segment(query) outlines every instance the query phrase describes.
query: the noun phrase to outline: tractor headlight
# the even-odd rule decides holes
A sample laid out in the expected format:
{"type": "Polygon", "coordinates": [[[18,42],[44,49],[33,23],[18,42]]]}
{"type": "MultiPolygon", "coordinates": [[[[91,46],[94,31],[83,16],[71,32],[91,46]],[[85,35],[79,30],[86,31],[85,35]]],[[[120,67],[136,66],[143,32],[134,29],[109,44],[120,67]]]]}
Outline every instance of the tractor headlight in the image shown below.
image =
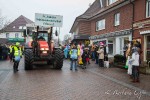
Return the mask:
{"type": "Polygon", "coordinates": [[[49,48],[45,48],[45,50],[49,50],[49,48]]]}
{"type": "Polygon", "coordinates": [[[40,48],[40,50],[44,50],[44,48],[40,48]]]}
{"type": "Polygon", "coordinates": [[[41,52],[44,54],[45,54],[48,52],[46,51],[41,52]]]}

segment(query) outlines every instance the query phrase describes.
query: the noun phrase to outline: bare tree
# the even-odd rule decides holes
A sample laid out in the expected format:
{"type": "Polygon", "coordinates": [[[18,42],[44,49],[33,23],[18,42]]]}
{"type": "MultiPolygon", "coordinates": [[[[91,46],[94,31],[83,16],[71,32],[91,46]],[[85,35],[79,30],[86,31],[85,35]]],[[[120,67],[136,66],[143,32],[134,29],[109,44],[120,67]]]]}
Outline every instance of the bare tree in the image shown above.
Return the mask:
{"type": "Polygon", "coordinates": [[[7,17],[0,16],[0,28],[1,32],[4,32],[5,31],[5,27],[10,24],[11,21],[7,19],[7,17]]]}
{"type": "Polygon", "coordinates": [[[70,34],[66,34],[65,36],[64,34],[64,40],[65,44],[69,44],[69,40],[71,40],[71,35],[70,34]]]}

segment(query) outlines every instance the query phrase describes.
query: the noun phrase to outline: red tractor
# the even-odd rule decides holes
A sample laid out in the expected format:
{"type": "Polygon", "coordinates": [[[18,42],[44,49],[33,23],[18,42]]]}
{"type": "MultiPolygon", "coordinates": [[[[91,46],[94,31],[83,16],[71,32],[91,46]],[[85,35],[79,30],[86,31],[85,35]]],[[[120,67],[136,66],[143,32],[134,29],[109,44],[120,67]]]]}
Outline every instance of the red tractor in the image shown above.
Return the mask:
{"type": "Polygon", "coordinates": [[[25,56],[24,61],[24,66],[25,70],[29,70],[33,69],[33,66],[34,62],[45,61],[46,61],[48,65],[51,64],[53,65],[53,68],[60,69],[62,68],[63,64],[63,51],[58,47],[54,47],[52,41],[51,43],[52,39],[52,29],[51,27],[50,31],[39,31],[39,27],[37,27],[37,31],[36,32],[32,32],[32,40],[34,41],[31,41],[27,43],[26,42],[24,53],[25,56]]]}

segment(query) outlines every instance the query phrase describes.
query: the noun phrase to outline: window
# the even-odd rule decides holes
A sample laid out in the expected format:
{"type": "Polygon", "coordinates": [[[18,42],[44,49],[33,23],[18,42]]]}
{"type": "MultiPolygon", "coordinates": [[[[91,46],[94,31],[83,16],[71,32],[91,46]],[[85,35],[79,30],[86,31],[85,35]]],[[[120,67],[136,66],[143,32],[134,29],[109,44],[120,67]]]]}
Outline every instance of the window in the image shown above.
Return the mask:
{"type": "Polygon", "coordinates": [[[6,38],[9,38],[9,33],[6,33],[6,38]]]}
{"type": "Polygon", "coordinates": [[[17,33],[15,33],[15,38],[18,38],[19,36],[19,34],[17,33]]]}
{"type": "Polygon", "coordinates": [[[12,27],[15,28],[15,26],[12,27]]]}
{"type": "Polygon", "coordinates": [[[146,7],[146,17],[150,17],[150,0],[147,0],[146,7]]]}
{"type": "Polygon", "coordinates": [[[108,40],[108,54],[113,55],[113,40],[108,40]]]}
{"type": "Polygon", "coordinates": [[[96,22],[96,31],[102,30],[105,29],[105,19],[103,19],[101,20],[96,22]]]}
{"type": "Polygon", "coordinates": [[[121,38],[119,39],[120,43],[120,54],[123,55],[123,38],[121,38]]]}
{"type": "Polygon", "coordinates": [[[108,0],[108,5],[110,5],[119,0],[108,0]]]}
{"type": "Polygon", "coordinates": [[[115,19],[114,24],[116,26],[120,25],[120,13],[116,13],[118,14],[115,14],[114,18],[115,17],[114,21],[115,19]]]}
{"type": "Polygon", "coordinates": [[[146,47],[147,54],[146,52],[147,55],[146,60],[149,61],[150,61],[150,36],[147,36],[147,49],[146,47]]]}
{"type": "Polygon", "coordinates": [[[19,29],[23,29],[23,26],[19,26],[19,29]]]}

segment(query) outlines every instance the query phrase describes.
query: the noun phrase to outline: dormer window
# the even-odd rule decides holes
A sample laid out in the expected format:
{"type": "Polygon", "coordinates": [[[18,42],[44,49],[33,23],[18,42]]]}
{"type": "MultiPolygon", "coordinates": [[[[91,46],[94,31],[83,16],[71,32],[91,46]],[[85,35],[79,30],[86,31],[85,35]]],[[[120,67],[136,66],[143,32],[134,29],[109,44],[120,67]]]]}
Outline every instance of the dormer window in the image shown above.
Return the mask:
{"type": "Polygon", "coordinates": [[[103,2],[102,1],[104,0],[100,0],[100,5],[102,9],[103,6],[103,2]]]}
{"type": "Polygon", "coordinates": [[[119,0],[108,0],[107,4],[110,5],[118,1],[119,0]]]}
{"type": "Polygon", "coordinates": [[[12,27],[15,28],[15,26],[12,27]]]}

